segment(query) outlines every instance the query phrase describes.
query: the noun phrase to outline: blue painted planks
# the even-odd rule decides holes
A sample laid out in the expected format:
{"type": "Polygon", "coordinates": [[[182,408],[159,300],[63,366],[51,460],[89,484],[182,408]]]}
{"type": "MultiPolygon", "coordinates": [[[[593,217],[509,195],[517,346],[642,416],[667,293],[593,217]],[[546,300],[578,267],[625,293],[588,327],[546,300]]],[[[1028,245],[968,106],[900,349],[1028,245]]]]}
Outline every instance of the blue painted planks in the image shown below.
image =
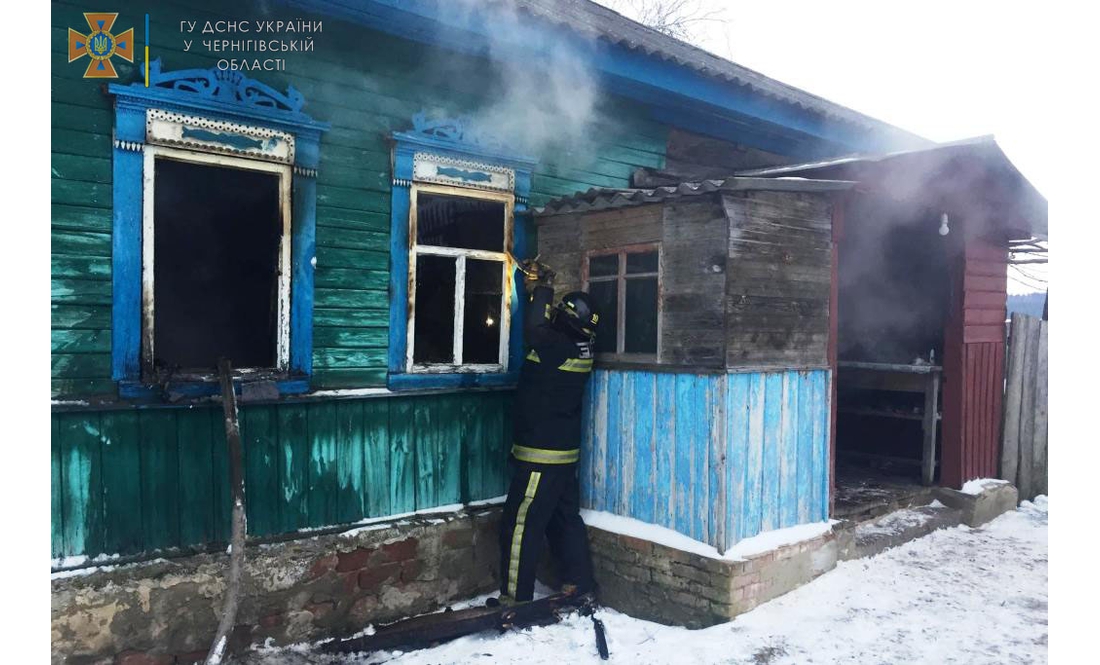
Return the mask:
{"type": "Polygon", "coordinates": [[[813,499],[812,504],[816,509],[816,520],[828,520],[830,479],[829,474],[829,416],[831,408],[830,378],[828,372],[815,372],[812,378],[814,389],[813,413],[820,415],[814,419],[812,453],[813,471],[813,499]]]}
{"type": "Polygon", "coordinates": [[[654,463],[655,459],[654,420],[656,414],[654,389],[656,381],[654,375],[647,373],[640,373],[635,382],[633,395],[635,409],[633,413],[634,423],[632,440],[633,454],[633,471],[631,478],[630,508],[632,517],[650,523],[654,521],[656,495],[654,491],[654,463]]]}
{"type": "Polygon", "coordinates": [[[656,418],[655,439],[656,443],[655,458],[655,484],[653,491],[655,498],[655,523],[671,528],[675,528],[674,503],[671,499],[674,482],[674,448],[675,396],[675,374],[660,373],[655,377],[656,391],[656,418]]]}
{"type": "Polygon", "coordinates": [[[752,378],[750,374],[731,374],[728,381],[726,413],[727,479],[727,491],[726,536],[727,542],[736,542],[742,538],[746,528],[744,516],[746,508],[746,485],[748,474],[749,406],[749,395],[752,378]]]}
{"type": "Polygon", "coordinates": [[[604,509],[617,514],[624,514],[620,507],[622,462],[622,433],[621,429],[622,411],[622,385],[626,377],[625,373],[615,372],[609,374],[607,392],[607,412],[605,470],[604,483],[605,481],[604,509]]]}
{"type": "Polygon", "coordinates": [[[707,396],[707,384],[711,381],[709,377],[696,375],[691,377],[690,409],[696,416],[687,420],[691,423],[690,457],[693,482],[691,486],[691,536],[697,540],[707,541],[709,535],[707,529],[709,515],[712,511],[712,499],[716,498],[709,485],[710,447],[710,421],[713,415],[710,411],[707,396]]]}
{"type": "Polygon", "coordinates": [[[799,524],[798,517],[798,497],[801,489],[797,481],[798,449],[798,412],[797,408],[798,392],[798,372],[783,374],[783,389],[781,407],[780,444],[780,491],[779,495],[780,519],[780,527],[787,527],[799,524]]]}
{"type": "Polygon", "coordinates": [[[665,526],[722,549],[761,532],[826,519],[828,492],[828,372],[819,370],[702,375],[600,369],[593,374],[585,419],[585,439],[581,465],[582,497],[584,507],[611,512],[665,526]]]}
{"type": "Polygon", "coordinates": [[[783,374],[771,373],[765,376],[764,403],[764,442],[762,480],[761,512],[761,530],[766,531],[780,528],[780,501],[781,497],[780,476],[780,463],[782,447],[783,374]]]}
{"type": "Polygon", "coordinates": [[[693,500],[692,438],[693,418],[698,417],[699,413],[692,413],[692,392],[693,376],[686,374],[676,374],[675,397],[677,412],[674,424],[674,456],[673,460],[674,480],[671,497],[674,507],[674,528],[688,535],[692,535],[693,525],[692,498],[693,500]]]}
{"type": "Polygon", "coordinates": [[[764,446],[764,409],[765,379],[764,375],[750,375],[748,435],[746,442],[746,479],[745,486],[742,537],[748,537],[762,531],[762,498],[764,446]]]}
{"type": "Polygon", "coordinates": [[[707,542],[725,543],[727,539],[726,532],[726,516],[729,504],[729,499],[726,468],[728,463],[728,447],[726,433],[726,414],[728,381],[707,382],[707,411],[709,415],[708,481],[709,496],[704,498],[707,515],[707,542]]]}

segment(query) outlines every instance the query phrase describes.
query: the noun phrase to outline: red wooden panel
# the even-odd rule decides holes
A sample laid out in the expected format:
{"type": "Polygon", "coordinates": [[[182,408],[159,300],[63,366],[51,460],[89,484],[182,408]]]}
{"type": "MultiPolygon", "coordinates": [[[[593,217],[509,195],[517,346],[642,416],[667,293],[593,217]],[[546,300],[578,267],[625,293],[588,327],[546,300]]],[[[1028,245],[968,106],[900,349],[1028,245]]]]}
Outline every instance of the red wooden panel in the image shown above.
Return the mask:
{"type": "Polygon", "coordinates": [[[1004,326],[1007,279],[1005,266],[1006,246],[997,246],[980,239],[968,239],[962,261],[955,266],[952,283],[954,308],[949,314],[945,333],[941,481],[944,486],[958,488],[966,481],[978,477],[992,477],[997,475],[1004,368],[1004,326]]]}
{"type": "Polygon", "coordinates": [[[967,273],[972,275],[981,276],[1003,277],[1007,275],[1007,262],[1003,259],[996,261],[974,260],[968,260],[967,265],[967,273]]]}
{"type": "Polygon", "coordinates": [[[995,309],[971,309],[967,308],[964,314],[964,323],[968,326],[1000,324],[1002,327],[1007,317],[1005,308],[995,309]]]}
{"type": "Polygon", "coordinates": [[[979,325],[966,325],[962,342],[966,344],[977,343],[986,343],[1003,342],[1005,334],[1005,326],[1003,322],[996,325],[991,324],[979,325]]]}
{"type": "Polygon", "coordinates": [[[968,265],[973,261],[984,261],[1003,262],[1007,260],[1007,240],[1003,242],[987,239],[970,239],[966,244],[965,253],[968,265]]]}
{"type": "Polygon", "coordinates": [[[963,305],[966,310],[977,309],[996,309],[1003,312],[1006,308],[1006,295],[998,292],[972,291],[964,293],[964,301],[963,305]]]}
{"type": "Polygon", "coordinates": [[[1004,295],[1007,291],[1007,276],[993,277],[967,273],[964,278],[963,288],[965,292],[976,291],[993,292],[1004,295]]]}

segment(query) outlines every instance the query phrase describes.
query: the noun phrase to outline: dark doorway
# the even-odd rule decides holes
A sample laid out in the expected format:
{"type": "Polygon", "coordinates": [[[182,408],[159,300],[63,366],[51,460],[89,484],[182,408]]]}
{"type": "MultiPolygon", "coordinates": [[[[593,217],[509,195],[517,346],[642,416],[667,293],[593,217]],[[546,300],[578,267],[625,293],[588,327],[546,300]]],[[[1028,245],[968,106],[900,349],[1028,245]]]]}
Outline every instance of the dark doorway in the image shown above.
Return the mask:
{"type": "MultiPolygon", "coordinates": [[[[900,201],[868,193],[854,198],[845,216],[843,234],[838,246],[838,352],[836,444],[837,473],[846,488],[861,487],[864,480],[875,487],[916,488],[933,484],[938,476],[941,383],[946,316],[949,311],[953,238],[941,234],[941,210],[918,201],[900,201]]],[[[858,491],[847,498],[871,496],[858,491]]],[[[838,479],[838,503],[843,493],[838,479]]]]}
{"type": "Polygon", "coordinates": [[[278,174],[158,158],[155,162],[154,231],[154,370],[161,371],[204,371],[214,369],[220,356],[228,357],[235,368],[274,368],[277,363],[279,252],[283,230],[280,207],[280,182],[278,174]]]}

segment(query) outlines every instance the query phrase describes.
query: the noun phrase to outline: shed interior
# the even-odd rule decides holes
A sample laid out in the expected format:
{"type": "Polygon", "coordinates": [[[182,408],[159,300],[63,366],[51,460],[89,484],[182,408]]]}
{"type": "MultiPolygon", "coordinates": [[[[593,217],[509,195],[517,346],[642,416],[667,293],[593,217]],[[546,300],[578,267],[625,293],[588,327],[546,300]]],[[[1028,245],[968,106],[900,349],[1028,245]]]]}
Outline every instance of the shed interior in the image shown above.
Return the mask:
{"type": "Polygon", "coordinates": [[[958,246],[950,232],[950,218],[944,235],[942,211],[923,199],[899,200],[871,193],[857,193],[849,199],[837,248],[837,426],[836,435],[838,498],[843,502],[848,488],[860,488],[868,485],[917,487],[938,479],[940,392],[947,320],[950,309],[951,267],[958,257],[958,246]]]}

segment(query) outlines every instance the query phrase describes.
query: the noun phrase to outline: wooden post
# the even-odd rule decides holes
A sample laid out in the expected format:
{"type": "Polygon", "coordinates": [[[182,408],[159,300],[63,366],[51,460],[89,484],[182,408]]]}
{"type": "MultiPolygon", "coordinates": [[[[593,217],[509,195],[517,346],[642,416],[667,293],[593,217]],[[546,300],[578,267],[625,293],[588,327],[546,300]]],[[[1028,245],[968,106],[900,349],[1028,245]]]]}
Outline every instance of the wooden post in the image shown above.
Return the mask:
{"type": "Polygon", "coordinates": [[[1004,403],[1004,424],[1002,438],[1001,469],[1000,477],[1015,484],[1018,482],[1019,449],[1019,426],[1021,407],[1023,358],[1026,341],[1027,326],[1020,315],[1014,313],[1011,318],[1007,375],[1004,403]]]}
{"type": "Polygon", "coordinates": [[[222,614],[215,637],[205,661],[205,665],[219,665],[225,654],[229,635],[235,625],[241,590],[241,576],[244,562],[246,533],[245,490],[243,471],[243,458],[238,413],[231,373],[230,361],[222,357],[218,362],[229,460],[231,495],[233,501],[232,514],[232,526],[229,567],[226,584],[226,592],[222,614]]]}
{"type": "Polygon", "coordinates": [[[1035,433],[1036,384],[1035,378],[1037,367],[1037,351],[1039,332],[1039,320],[1024,315],[1021,319],[1026,329],[1021,376],[1022,387],[1019,426],[1019,442],[1018,489],[1020,498],[1033,498],[1033,468],[1035,433]]]}
{"type": "Polygon", "coordinates": [[[923,422],[924,444],[922,459],[922,485],[929,486],[933,484],[936,461],[936,434],[939,417],[938,402],[940,375],[939,371],[931,371],[927,378],[925,397],[923,422]]]}
{"type": "Polygon", "coordinates": [[[829,333],[827,349],[828,362],[830,368],[828,462],[829,466],[828,497],[828,515],[832,515],[834,510],[836,482],[836,457],[837,443],[836,439],[837,403],[837,368],[839,324],[838,320],[839,252],[839,245],[844,233],[845,211],[848,200],[841,195],[834,203],[832,213],[831,271],[829,305],[829,333]]]}
{"type": "Polygon", "coordinates": [[[1035,399],[1034,416],[1033,473],[1032,478],[1035,495],[1046,494],[1048,490],[1047,473],[1047,426],[1048,404],[1048,372],[1047,361],[1048,347],[1047,334],[1048,324],[1045,319],[1038,323],[1038,339],[1036,347],[1037,356],[1034,401],[1035,399]]]}

